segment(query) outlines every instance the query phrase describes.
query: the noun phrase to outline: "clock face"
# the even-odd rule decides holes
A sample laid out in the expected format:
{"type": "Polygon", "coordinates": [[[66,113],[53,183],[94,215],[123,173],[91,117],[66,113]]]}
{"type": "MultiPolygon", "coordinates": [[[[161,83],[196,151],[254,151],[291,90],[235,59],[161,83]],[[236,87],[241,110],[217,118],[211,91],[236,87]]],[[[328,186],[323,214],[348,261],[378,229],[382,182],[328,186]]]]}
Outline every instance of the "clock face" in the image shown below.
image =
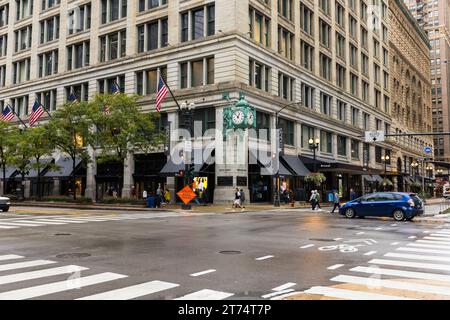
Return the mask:
{"type": "Polygon", "coordinates": [[[249,111],[247,117],[247,121],[250,126],[253,125],[254,121],[254,116],[253,112],[249,111]]]}
{"type": "Polygon", "coordinates": [[[233,113],[232,120],[235,125],[239,125],[243,123],[245,117],[243,111],[239,110],[233,113]]]}

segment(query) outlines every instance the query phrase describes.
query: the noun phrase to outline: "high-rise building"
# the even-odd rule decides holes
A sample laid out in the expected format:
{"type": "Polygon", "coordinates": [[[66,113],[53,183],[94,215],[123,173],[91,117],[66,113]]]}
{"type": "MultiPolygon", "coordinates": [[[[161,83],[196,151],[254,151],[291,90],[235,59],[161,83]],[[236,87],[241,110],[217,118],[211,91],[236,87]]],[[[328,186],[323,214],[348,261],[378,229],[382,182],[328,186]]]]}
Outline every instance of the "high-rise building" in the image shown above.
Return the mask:
{"type": "MultiPolygon", "coordinates": [[[[413,15],[418,21],[428,35],[431,47],[430,56],[430,64],[432,88],[432,100],[433,130],[436,132],[450,132],[450,30],[450,2],[446,0],[404,0],[413,15]]],[[[450,162],[450,136],[437,136],[434,141],[435,147],[435,160],[446,162],[450,162]]]]}
{"type": "MultiPolygon", "coordinates": [[[[51,111],[66,101],[73,90],[81,100],[88,100],[96,94],[110,91],[116,81],[124,93],[142,95],[141,104],[144,112],[154,111],[158,76],[163,77],[179,101],[195,105],[193,119],[200,123],[202,132],[212,129],[223,130],[224,110],[230,103],[223,97],[226,92],[234,103],[243,94],[250,105],[256,109],[256,129],[274,129],[277,123],[283,129],[284,153],[280,158],[280,185],[295,192],[297,200],[306,200],[306,194],[313,186],[305,181],[304,176],[316,168],[328,178],[320,187],[322,193],[338,188],[344,198],[348,198],[352,189],[359,195],[381,187],[386,174],[393,183],[392,190],[408,190],[410,180],[400,185],[398,178],[412,174],[403,159],[417,158],[431,141],[420,137],[403,145],[391,138],[379,143],[365,143],[364,131],[379,131],[394,133],[393,121],[389,33],[389,2],[384,0],[133,0],[60,0],[0,0],[0,103],[2,107],[8,103],[26,120],[36,97],[51,111]],[[317,148],[314,153],[310,143],[311,139],[317,148]]],[[[218,202],[232,201],[235,187],[245,188],[251,202],[271,202],[275,186],[273,174],[263,170],[261,162],[249,163],[248,143],[257,140],[270,149],[278,138],[272,130],[268,136],[248,137],[248,133],[236,138],[236,143],[222,143],[216,138],[215,163],[200,163],[195,167],[197,184],[207,185],[209,201],[218,202]],[[242,162],[224,161],[225,156],[243,150],[242,156],[234,156],[242,162]],[[235,145],[239,141],[245,141],[242,148],[235,145]]],[[[144,190],[154,192],[159,184],[166,184],[171,191],[178,191],[183,185],[183,179],[177,176],[180,167],[165,155],[162,149],[150,155],[130,154],[126,163],[96,163],[95,159],[84,169],[81,163],[77,171],[77,191],[88,197],[100,199],[115,190],[124,196],[139,195],[144,190]]],[[[174,130],[186,126],[173,99],[168,98],[163,104],[159,126],[163,129],[169,122],[174,130]]],[[[48,194],[64,194],[68,193],[70,170],[63,165],[63,173],[45,173],[48,194]]],[[[425,41],[413,27],[407,30],[411,50],[422,50],[425,41]]],[[[27,182],[28,194],[32,194],[34,181],[32,175],[27,182]]],[[[14,167],[6,182],[14,189],[14,167]]],[[[172,137],[172,147],[181,141],[177,137],[172,137]]],[[[413,122],[403,122],[405,132],[413,122]]],[[[212,141],[201,137],[196,142],[212,141]]]]}

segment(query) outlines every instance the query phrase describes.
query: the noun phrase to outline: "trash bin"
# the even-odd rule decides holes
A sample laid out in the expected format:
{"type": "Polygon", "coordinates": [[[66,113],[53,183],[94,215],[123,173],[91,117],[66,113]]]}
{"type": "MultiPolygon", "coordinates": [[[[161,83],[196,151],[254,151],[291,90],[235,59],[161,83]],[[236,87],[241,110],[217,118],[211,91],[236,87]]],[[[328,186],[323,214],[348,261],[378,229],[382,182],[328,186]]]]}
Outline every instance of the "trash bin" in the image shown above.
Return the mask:
{"type": "Polygon", "coordinates": [[[155,197],[147,197],[147,207],[150,208],[156,208],[156,201],[155,197]]]}

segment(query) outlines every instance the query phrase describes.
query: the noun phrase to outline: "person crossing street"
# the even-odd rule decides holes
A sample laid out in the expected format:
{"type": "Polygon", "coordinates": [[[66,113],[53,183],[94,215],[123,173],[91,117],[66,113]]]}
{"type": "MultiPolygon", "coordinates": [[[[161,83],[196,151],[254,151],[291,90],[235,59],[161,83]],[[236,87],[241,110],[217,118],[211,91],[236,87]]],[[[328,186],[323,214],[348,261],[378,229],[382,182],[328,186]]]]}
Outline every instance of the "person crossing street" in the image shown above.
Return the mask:
{"type": "Polygon", "coordinates": [[[339,193],[335,190],[333,190],[333,201],[334,205],[332,210],[331,213],[333,214],[335,211],[337,207],[338,211],[338,213],[341,207],[340,202],[340,198],[339,193]]]}

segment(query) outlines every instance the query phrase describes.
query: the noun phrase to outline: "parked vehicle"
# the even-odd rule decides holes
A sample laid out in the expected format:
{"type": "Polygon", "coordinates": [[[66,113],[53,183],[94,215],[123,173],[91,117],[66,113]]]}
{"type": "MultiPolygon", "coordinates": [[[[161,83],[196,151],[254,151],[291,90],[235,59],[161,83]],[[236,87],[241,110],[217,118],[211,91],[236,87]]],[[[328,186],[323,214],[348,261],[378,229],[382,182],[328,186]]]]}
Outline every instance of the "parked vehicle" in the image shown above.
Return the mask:
{"type": "Polygon", "coordinates": [[[10,198],[4,197],[0,197],[0,209],[4,212],[8,212],[10,207],[10,198]]]}
{"type": "Polygon", "coordinates": [[[443,187],[443,197],[446,199],[450,199],[450,183],[446,183],[443,187]]]}
{"type": "Polygon", "coordinates": [[[348,218],[372,216],[379,217],[393,217],[396,221],[413,220],[415,216],[424,215],[424,203],[416,194],[412,193],[384,192],[380,192],[367,195],[352,201],[348,202],[341,207],[340,214],[348,218]]]}

